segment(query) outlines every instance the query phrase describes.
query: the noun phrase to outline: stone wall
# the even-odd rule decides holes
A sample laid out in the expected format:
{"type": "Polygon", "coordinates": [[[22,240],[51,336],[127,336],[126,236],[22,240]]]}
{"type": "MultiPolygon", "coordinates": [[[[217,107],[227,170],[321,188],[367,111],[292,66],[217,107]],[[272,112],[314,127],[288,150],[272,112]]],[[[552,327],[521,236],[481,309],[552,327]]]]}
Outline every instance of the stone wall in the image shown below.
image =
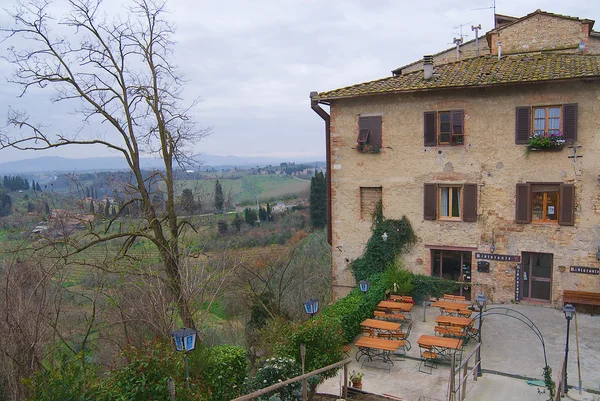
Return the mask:
{"type": "Polygon", "coordinates": [[[564,48],[577,49],[581,41],[588,43],[588,24],[581,21],[570,19],[557,17],[541,14],[536,14],[519,22],[491,32],[487,34],[492,54],[498,54],[497,42],[500,41],[502,45],[502,53],[504,54],[556,49],[566,49],[564,48]]]}
{"type": "Polygon", "coordinates": [[[560,302],[563,289],[600,291],[600,277],[568,272],[570,265],[600,267],[594,255],[600,243],[600,158],[600,120],[596,117],[600,109],[600,89],[597,83],[523,85],[516,88],[482,88],[367,97],[332,101],[331,112],[332,208],[332,227],[333,231],[332,258],[335,296],[344,296],[355,284],[347,263],[361,255],[370,236],[371,221],[360,220],[360,186],[382,186],[384,215],[389,218],[408,217],[419,239],[404,259],[405,268],[417,273],[431,274],[431,247],[448,246],[473,250],[472,271],[473,293],[483,290],[495,302],[510,302],[514,297],[516,263],[490,261],[490,273],[477,273],[474,252],[488,253],[493,237],[497,254],[519,255],[523,252],[553,253],[554,257],[552,292],[552,303],[560,302]],[[515,145],[515,107],[531,105],[553,105],[578,102],[578,142],[583,158],[571,159],[572,150],[567,148],[557,152],[525,152],[525,145],[515,145]],[[561,226],[554,224],[515,224],[515,187],[519,182],[550,182],[573,183],[576,189],[575,226],[561,226]],[[424,184],[432,182],[466,182],[478,184],[478,221],[472,223],[457,221],[427,221],[423,219],[424,184]],[[423,112],[443,110],[464,109],[465,146],[423,147],[423,112]],[[362,154],[355,149],[358,132],[358,117],[362,114],[381,114],[383,118],[383,148],[379,154],[362,154]]]}

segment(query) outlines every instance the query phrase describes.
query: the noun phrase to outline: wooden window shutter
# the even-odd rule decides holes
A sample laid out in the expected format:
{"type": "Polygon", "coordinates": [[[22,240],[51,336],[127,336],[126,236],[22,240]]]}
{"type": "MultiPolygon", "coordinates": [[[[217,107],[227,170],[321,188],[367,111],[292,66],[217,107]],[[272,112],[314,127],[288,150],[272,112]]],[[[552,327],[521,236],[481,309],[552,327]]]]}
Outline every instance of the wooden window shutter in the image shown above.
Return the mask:
{"type": "Polygon", "coordinates": [[[374,116],[370,118],[370,136],[368,142],[371,146],[377,148],[381,148],[382,144],[382,116],[374,116]]]}
{"type": "Polygon", "coordinates": [[[360,187],[360,211],[362,220],[371,220],[374,211],[377,205],[382,199],[382,187],[360,187]]]}
{"type": "Polygon", "coordinates": [[[527,184],[516,184],[516,212],[515,219],[516,223],[524,224],[531,222],[531,188],[530,184],[526,183],[527,184]]]}
{"type": "Polygon", "coordinates": [[[463,145],[464,123],[464,110],[451,110],[451,117],[452,135],[451,144],[456,145],[463,145]]]}
{"type": "Polygon", "coordinates": [[[368,143],[368,139],[370,135],[370,118],[368,117],[359,117],[359,135],[357,141],[359,143],[368,143]]]}
{"type": "Polygon", "coordinates": [[[516,144],[527,144],[531,133],[531,107],[516,107],[516,118],[515,141],[516,144]]]}
{"type": "Polygon", "coordinates": [[[424,220],[437,220],[437,184],[424,184],[424,220]]]}
{"type": "Polygon", "coordinates": [[[559,192],[559,224],[563,225],[574,226],[574,215],[575,201],[574,196],[575,190],[573,184],[561,184],[559,192]]]}
{"type": "Polygon", "coordinates": [[[575,142],[577,139],[578,109],[578,103],[572,104],[565,104],[562,106],[563,120],[563,131],[562,133],[566,142],[571,143],[575,142]]]}
{"type": "Polygon", "coordinates": [[[436,117],[436,112],[424,112],[424,146],[437,146],[436,117]]]}
{"type": "Polygon", "coordinates": [[[477,193],[478,189],[477,184],[465,184],[463,188],[463,221],[468,222],[477,222],[477,193]]]}

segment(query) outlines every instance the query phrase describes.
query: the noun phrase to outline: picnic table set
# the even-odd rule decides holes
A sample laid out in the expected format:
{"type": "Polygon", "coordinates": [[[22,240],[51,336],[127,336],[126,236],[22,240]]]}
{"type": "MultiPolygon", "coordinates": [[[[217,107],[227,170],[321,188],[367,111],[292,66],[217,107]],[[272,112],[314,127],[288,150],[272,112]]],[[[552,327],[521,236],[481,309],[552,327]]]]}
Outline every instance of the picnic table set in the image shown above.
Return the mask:
{"type": "MultiPolygon", "coordinates": [[[[403,296],[392,296],[389,300],[382,301],[378,304],[373,318],[367,319],[360,324],[363,334],[355,343],[358,349],[355,357],[358,363],[364,358],[361,366],[368,362],[381,362],[389,371],[394,362],[394,356],[405,356],[411,345],[408,338],[413,324],[410,313],[414,303],[411,297],[403,296]]],[[[419,365],[419,371],[431,374],[431,369],[437,368],[437,361],[454,357],[457,351],[461,351],[469,338],[473,338],[476,334],[471,316],[472,311],[467,308],[471,305],[464,298],[447,294],[441,299],[435,301],[431,305],[440,309],[440,314],[435,321],[434,333],[421,335],[417,341],[420,351],[421,361],[419,365]],[[430,368],[429,372],[422,370],[423,367],[430,368]]]]}

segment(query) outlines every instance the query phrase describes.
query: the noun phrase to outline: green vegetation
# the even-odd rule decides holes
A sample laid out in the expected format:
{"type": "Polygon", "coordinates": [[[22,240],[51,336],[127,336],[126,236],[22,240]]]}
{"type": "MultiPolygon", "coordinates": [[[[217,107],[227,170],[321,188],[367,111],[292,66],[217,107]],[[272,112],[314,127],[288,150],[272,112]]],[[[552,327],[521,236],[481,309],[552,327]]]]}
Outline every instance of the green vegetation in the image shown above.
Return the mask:
{"type": "Polygon", "coordinates": [[[380,201],[374,212],[373,216],[372,235],[367,243],[365,251],[363,255],[352,262],[350,266],[357,282],[361,280],[367,279],[374,274],[383,272],[387,266],[394,263],[400,254],[414,243],[416,239],[414,232],[406,216],[399,220],[387,219],[383,216],[383,208],[380,201]]]}
{"type": "Polygon", "coordinates": [[[315,176],[311,178],[310,195],[310,209],[311,223],[314,228],[324,228],[327,222],[327,205],[326,192],[327,190],[324,173],[320,172],[315,172],[315,176]]]}

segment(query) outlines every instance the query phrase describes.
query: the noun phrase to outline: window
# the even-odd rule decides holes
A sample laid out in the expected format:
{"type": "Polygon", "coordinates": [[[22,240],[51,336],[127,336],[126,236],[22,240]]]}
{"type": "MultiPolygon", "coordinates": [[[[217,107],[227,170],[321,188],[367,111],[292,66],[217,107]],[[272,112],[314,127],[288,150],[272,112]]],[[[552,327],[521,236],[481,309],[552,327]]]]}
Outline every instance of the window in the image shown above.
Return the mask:
{"type": "Polygon", "coordinates": [[[464,142],[464,110],[450,110],[452,111],[424,112],[424,146],[451,145],[462,145],[464,142]]]}
{"type": "Polygon", "coordinates": [[[577,141],[577,125],[578,105],[576,104],[568,104],[549,106],[536,106],[532,107],[528,106],[516,108],[515,143],[520,144],[527,144],[530,136],[534,134],[539,134],[543,135],[561,133],[566,141],[570,143],[577,141]]]}
{"type": "Polygon", "coordinates": [[[544,135],[560,133],[561,107],[554,106],[552,107],[533,107],[533,134],[544,135]]]}
{"type": "Polygon", "coordinates": [[[574,184],[538,183],[526,183],[524,184],[517,184],[516,195],[516,222],[522,224],[534,222],[535,223],[557,223],[561,225],[574,225],[574,184]]]}
{"type": "Polygon", "coordinates": [[[364,151],[370,150],[371,151],[380,149],[382,145],[382,116],[365,116],[363,117],[359,117],[359,134],[357,140],[357,150],[364,151]]]}
{"type": "Polygon", "coordinates": [[[382,200],[382,187],[360,187],[360,211],[362,220],[371,220],[373,214],[377,206],[382,200]]]}
{"type": "Polygon", "coordinates": [[[475,222],[477,219],[477,184],[452,185],[440,184],[425,184],[424,193],[424,220],[455,220],[469,222],[475,222]]]}
{"type": "Polygon", "coordinates": [[[461,215],[460,211],[461,207],[461,202],[460,195],[463,187],[449,186],[440,186],[438,192],[439,198],[438,202],[439,208],[439,218],[451,218],[460,219],[461,215]]]}

